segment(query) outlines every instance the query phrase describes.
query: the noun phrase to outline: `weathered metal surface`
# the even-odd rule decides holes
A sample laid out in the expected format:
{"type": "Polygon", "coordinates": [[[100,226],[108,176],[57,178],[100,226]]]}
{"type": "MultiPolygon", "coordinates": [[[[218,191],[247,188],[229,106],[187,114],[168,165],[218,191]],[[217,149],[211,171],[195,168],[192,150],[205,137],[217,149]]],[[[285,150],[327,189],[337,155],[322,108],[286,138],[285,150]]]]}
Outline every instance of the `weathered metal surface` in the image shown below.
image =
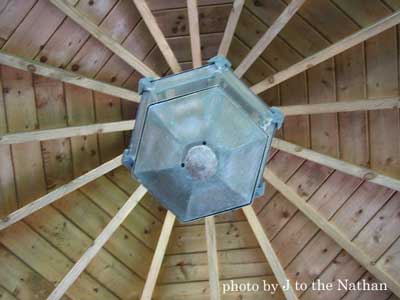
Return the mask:
{"type": "Polygon", "coordinates": [[[279,110],[267,106],[234,75],[227,60],[222,57],[216,57],[209,61],[207,66],[159,79],[145,78],[140,81],[141,102],[130,146],[124,153],[123,162],[131,171],[132,175],[144,185],[164,206],[170,210],[182,221],[188,221],[251,204],[252,200],[263,192],[262,174],[274,132],[282,125],[283,115],[279,110]]]}

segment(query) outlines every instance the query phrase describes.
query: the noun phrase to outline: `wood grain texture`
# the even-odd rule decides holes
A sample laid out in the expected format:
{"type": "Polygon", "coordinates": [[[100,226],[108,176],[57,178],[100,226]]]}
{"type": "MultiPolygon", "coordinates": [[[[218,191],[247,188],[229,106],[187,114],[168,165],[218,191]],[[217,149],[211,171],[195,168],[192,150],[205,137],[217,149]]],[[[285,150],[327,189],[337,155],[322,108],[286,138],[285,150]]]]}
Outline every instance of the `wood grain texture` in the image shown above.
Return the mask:
{"type": "Polygon", "coordinates": [[[115,122],[94,124],[78,126],[73,126],[62,128],[52,129],[48,129],[42,130],[11,134],[7,134],[0,136],[0,145],[6,145],[29,142],[36,141],[43,141],[78,136],[84,136],[99,133],[106,133],[124,131],[133,129],[135,122],[134,120],[129,120],[125,121],[121,121],[115,122]]]}
{"type": "Polygon", "coordinates": [[[264,173],[264,178],[271,184],[294,205],[323,231],[334,240],[372,274],[387,284],[391,291],[400,296],[400,283],[384,270],[375,264],[375,263],[365,251],[365,250],[353,243],[346,235],[347,231],[339,230],[338,226],[330,222],[322,216],[312,207],[308,204],[294,191],[289,187],[274,174],[267,169],[264,173]]]}
{"type": "Polygon", "coordinates": [[[396,12],[391,15],[378,22],[363,29],[317,53],[312,55],[288,68],[269,77],[251,87],[252,91],[258,94],[290,78],[322,62],[376,35],[400,23],[400,12],[396,12]]]}
{"type": "Polygon", "coordinates": [[[115,96],[135,102],[139,102],[139,96],[136,92],[132,91],[106,83],[91,79],[81,75],[48,65],[4,52],[0,50],[0,63],[8,66],[33,73],[79,86],[115,96]]]}
{"type": "Polygon", "coordinates": [[[340,171],[363,179],[364,180],[388,187],[395,190],[400,191],[400,180],[398,179],[387,176],[370,169],[352,164],[335,158],[324,154],[319,153],[285,141],[275,138],[273,141],[272,146],[277,149],[287,152],[305,159],[315,162],[340,171]]]}
{"type": "Polygon", "coordinates": [[[278,107],[286,116],[321,114],[341,112],[367,111],[374,110],[380,110],[400,108],[400,97],[386,97],[388,98],[372,99],[362,99],[349,101],[337,102],[328,102],[313,104],[305,104],[284,106],[278,107]]]}
{"type": "Polygon", "coordinates": [[[199,21],[198,8],[197,0],[187,0],[188,15],[190,32],[190,38],[192,58],[193,68],[199,68],[202,64],[201,46],[200,37],[199,21]]]}
{"type": "Polygon", "coordinates": [[[292,0],[290,3],[281,14],[263,35],[249,53],[235,70],[235,74],[239,77],[242,77],[250,67],[261,54],[270,44],[272,41],[297,12],[306,0],[292,0]]]}
{"type": "Polygon", "coordinates": [[[227,57],[232,40],[236,29],[237,24],[239,20],[244,4],[245,0],[234,0],[230,14],[228,20],[224,33],[220,46],[218,50],[218,54],[227,57]]]}
{"type": "Polygon", "coordinates": [[[93,36],[100,41],[115,54],[117,55],[136,70],[145,76],[151,76],[158,77],[158,75],[151,69],[143,63],[143,62],[117,42],[106,34],[97,26],[90,21],[87,16],[69,4],[67,0],[50,0],[50,2],[58,8],[69,17],[89,32],[93,36]]]}
{"type": "MultiPolygon", "coordinates": [[[[64,128],[43,130],[37,131],[32,131],[20,133],[7,134],[0,136],[0,145],[5,145],[35,141],[40,141],[70,137],[87,135],[99,133],[106,133],[131,130],[134,126],[134,120],[129,120],[125,121],[119,121],[107,123],[103,123],[80,126],[72,126],[64,128]]],[[[294,105],[282,106],[276,106],[287,116],[307,115],[316,114],[322,114],[340,112],[345,112],[377,110],[387,109],[400,108],[400,101],[399,97],[393,97],[391,98],[365,100],[357,100],[346,102],[338,102],[315,104],[294,105]]]]}
{"type": "Polygon", "coordinates": [[[181,68],[175,56],[158,24],[145,0],[133,0],[142,17],[159,48],[164,57],[168,63],[172,71],[175,73],[181,72],[181,68]]]}
{"type": "Polygon", "coordinates": [[[267,259],[270,266],[281,287],[286,286],[289,288],[282,290],[287,300],[296,300],[298,299],[294,290],[292,284],[288,283],[289,280],[285,272],[283,267],[280,262],[278,257],[275,252],[271,244],[271,243],[263,229],[261,224],[258,219],[252,207],[248,206],[243,208],[243,210],[250,225],[253,231],[264,254],[267,259]]]}
{"type": "Polygon", "coordinates": [[[132,195],[121,208],[113,218],[110,223],[106,226],[102,232],[96,239],[91,246],[75,264],[73,267],[47,298],[47,299],[52,300],[59,300],[80,275],[105,244],[109,240],[111,236],[117,229],[141,199],[147,191],[142,185],[132,195]]]}
{"type": "Polygon", "coordinates": [[[149,272],[147,276],[144,288],[140,300],[151,300],[153,295],[157,280],[168,243],[170,239],[171,232],[176,219],[174,215],[169,211],[168,211],[164,221],[159,240],[158,241],[156,249],[151,263],[149,272]]]}
{"type": "Polygon", "coordinates": [[[0,220],[0,231],[7,227],[22,219],[38,210],[43,207],[50,204],[59,199],[65,195],[81,187],[91,181],[107,173],[121,165],[122,154],[112,160],[98,167],[79,177],[74,179],[70,182],[56,189],[45,195],[25,206],[12,213],[6,217],[0,220]]]}
{"type": "Polygon", "coordinates": [[[215,221],[213,216],[209,216],[211,217],[206,217],[205,222],[205,230],[207,245],[208,264],[209,272],[210,296],[210,300],[217,300],[221,299],[220,289],[219,274],[219,270],[217,250],[217,239],[215,227],[215,221]]]}

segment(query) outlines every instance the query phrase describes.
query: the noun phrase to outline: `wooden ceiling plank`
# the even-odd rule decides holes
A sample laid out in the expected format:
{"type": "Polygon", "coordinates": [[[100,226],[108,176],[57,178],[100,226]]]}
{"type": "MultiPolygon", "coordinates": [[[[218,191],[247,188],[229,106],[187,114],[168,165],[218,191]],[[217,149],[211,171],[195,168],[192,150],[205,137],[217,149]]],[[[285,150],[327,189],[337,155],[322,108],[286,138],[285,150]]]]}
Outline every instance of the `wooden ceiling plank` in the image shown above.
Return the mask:
{"type": "Polygon", "coordinates": [[[156,73],[146,65],[139,59],[125,48],[119,43],[112,38],[107,35],[104,31],[88,19],[86,15],[78,10],[67,2],[67,0],[48,0],[63,12],[70,18],[90,33],[94,37],[102,43],[109,49],[127,63],[140,73],[145,76],[149,76],[158,77],[156,73]]]}
{"type": "Polygon", "coordinates": [[[252,91],[258,94],[308,69],[336,55],[345,51],[390,28],[395,26],[400,23],[400,11],[398,11],[385,18],[353,34],[346,38],[310,56],[286,69],[270,76],[251,87],[252,91]]]}
{"type": "MultiPolygon", "coordinates": [[[[246,249],[238,249],[218,252],[219,272],[219,276],[220,280],[232,278],[254,277],[259,276],[272,275],[272,272],[260,248],[256,247],[256,248],[246,249]],[[238,264],[240,264],[240,268],[237,268],[238,264]]],[[[186,282],[195,281],[206,281],[209,279],[208,260],[207,252],[201,252],[199,253],[194,253],[171,255],[165,257],[159,279],[158,285],[170,284],[176,282],[177,280],[186,282]],[[185,274],[182,273],[182,262],[184,262],[185,274]]]]}
{"type": "Polygon", "coordinates": [[[267,259],[270,266],[277,280],[281,287],[287,286],[289,287],[282,290],[284,294],[288,300],[299,300],[291,284],[288,285],[289,280],[279,259],[271,244],[271,243],[260,222],[254,210],[251,206],[247,206],[243,208],[243,211],[264,254],[267,259]]]}
{"type": "Polygon", "coordinates": [[[389,98],[371,99],[372,100],[365,99],[355,100],[351,101],[335,102],[312,104],[296,105],[284,106],[278,107],[283,111],[285,116],[318,114],[333,113],[347,112],[360,111],[381,110],[388,109],[400,108],[400,97],[387,97],[389,98]]]}
{"type": "Polygon", "coordinates": [[[273,40],[296,13],[298,11],[305,1],[306,0],[292,0],[288,6],[284,10],[271,26],[263,35],[252,49],[235,70],[235,74],[239,77],[242,77],[251,66],[270,44],[273,40]]]}
{"type": "Polygon", "coordinates": [[[162,262],[165,254],[172,230],[176,218],[175,215],[168,211],[164,221],[160,236],[157,245],[150,267],[142,294],[140,300],[151,300],[156,284],[157,280],[161,267],[162,262]]]}
{"type": "Polygon", "coordinates": [[[41,130],[6,134],[2,136],[0,134],[0,145],[5,145],[23,143],[35,141],[43,141],[47,140],[60,139],[69,137],[80,136],[84,136],[99,133],[106,133],[124,131],[133,129],[136,120],[127,120],[125,121],[120,121],[105,123],[101,123],[79,126],[72,126],[54,129],[41,130]]]}
{"type": "MultiPolygon", "coordinates": [[[[139,204],[124,222],[121,227],[126,229],[151,250],[150,256],[146,264],[146,270],[142,274],[145,279],[161,230],[162,226],[162,221],[159,220],[143,207],[143,202],[145,201],[146,197],[141,200],[139,204]]],[[[82,187],[80,191],[85,194],[88,198],[100,208],[112,216],[116,214],[118,210],[125,202],[127,198],[127,194],[117,186],[109,179],[105,176],[103,176],[82,187]]],[[[130,180],[134,181],[129,173],[128,175],[130,180]]]]}
{"type": "MultiPolygon", "coordinates": [[[[78,190],[67,195],[52,205],[54,207],[92,239],[91,243],[98,237],[102,230],[109,223],[116,212],[110,213],[109,211],[105,211],[94,202],[92,198],[86,194],[82,190],[78,190]]],[[[132,271],[142,279],[139,291],[135,291],[129,290],[129,294],[134,293],[138,297],[144,285],[145,278],[154,252],[142,242],[140,238],[133,233],[125,225],[127,219],[131,218],[135,213],[144,199],[142,199],[135,209],[113,235],[111,239],[105,244],[104,249],[126,265],[132,271]]],[[[89,245],[82,250],[79,255],[75,257],[71,257],[74,261],[78,260],[89,245]]],[[[41,215],[43,210],[47,210],[47,207],[37,213],[27,218],[28,221],[36,215],[41,215]]],[[[122,206],[133,192],[128,195],[125,194],[125,198],[117,210],[122,206]]],[[[64,271],[62,277],[58,278],[60,281],[72,266],[72,265],[64,271]]],[[[91,265],[95,265],[97,260],[102,258],[97,256],[91,265]]],[[[92,266],[88,266],[84,273],[87,273],[92,266]]],[[[131,290],[135,282],[131,282],[131,290]]],[[[17,224],[24,223],[19,221],[17,224]]],[[[50,294],[50,290],[46,295],[50,294]]]]}
{"type": "MultiPolygon", "coordinates": [[[[23,143],[33,141],[40,141],[93,134],[98,133],[106,133],[122,131],[127,131],[133,129],[134,124],[134,120],[128,120],[124,121],[118,121],[106,123],[102,123],[80,126],[73,126],[62,128],[43,130],[6,134],[0,137],[0,145],[23,143]]],[[[363,99],[345,102],[337,102],[313,104],[294,105],[282,106],[279,107],[286,116],[309,115],[315,114],[336,113],[345,112],[362,111],[379,110],[400,108],[400,97],[392,97],[387,98],[367,100],[363,99]]]]}
{"type": "MultiPolygon", "coordinates": [[[[1,192],[0,201],[0,218],[8,214],[17,209],[18,205],[17,195],[15,185],[15,179],[14,170],[12,162],[12,154],[11,147],[7,146],[0,146],[0,188],[1,192]]],[[[4,99],[4,95],[3,83],[1,79],[1,65],[0,67],[0,91],[2,91],[0,94],[0,135],[7,133],[8,129],[6,115],[6,109],[4,99]]]]}
{"type": "Polygon", "coordinates": [[[182,71],[182,70],[174,54],[167,41],[156,20],[145,0],[133,0],[133,1],[141,15],[149,30],[157,44],[161,52],[168,63],[171,69],[174,73],[178,73],[182,71]]]}
{"type": "MultiPolygon", "coordinates": [[[[133,129],[135,120],[126,120],[124,121],[119,121],[79,126],[73,126],[62,128],[15,133],[6,134],[0,137],[0,145],[4,145],[22,143],[33,141],[42,141],[54,139],[59,139],[68,137],[79,136],[101,133],[106,133],[122,131],[128,131],[133,129]]],[[[338,102],[314,104],[293,105],[283,106],[279,107],[287,117],[288,116],[319,114],[343,112],[364,111],[400,108],[400,97],[390,97],[392,98],[387,98],[368,100],[363,99],[345,102],[338,102]]]]}
{"type": "Polygon", "coordinates": [[[227,56],[237,25],[245,2],[245,0],[234,0],[233,4],[223,36],[218,52],[219,55],[227,56]]]}
{"type": "MultiPolygon", "coordinates": [[[[124,167],[120,167],[109,173],[105,175],[109,179],[125,193],[129,195],[139,186],[138,182],[132,179],[130,171],[124,167]]],[[[165,217],[167,210],[161,206],[158,201],[153,198],[149,192],[142,200],[140,204],[141,205],[146,208],[146,210],[152,214],[156,219],[162,223],[165,217]]]]}
{"type": "MultiPolygon", "coordinates": [[[[92,245],[94,238],[98,236],[97,234],[92,238],[87,235],[86,228],[68,218],[63,211],[59,210],[52,206],[47,206],[38,212],[26,218],[24,222],[57,249],[63,253],[74,262],[79,260],[82,254],[92,245]],[[65,230],[66,227],[70,229],[65,230]]],[[[123,298],[129,295],[133,297],[132,288],[137,291],[143,288],[144,281],[139,274],[129,268],[131,265],[120,257],[118,257],[116,252],[109,251],[104,247],[84,272],[97,279],[99,283],[120,298],[123,298]]],[[[84,222],[92,218],[95,212],[91,211],[81,211],[81,216],[86,216],[79,218],[84,222]]],[[[74,264],[71,263],[57,279],[61,280],[63,277],[74,264]]],[[[105,225],[97,228],[100,233],[111,218],[104,218],[105,225]]],[[[52,286],[40,299],[44,299],[50,294],[54,287],[52,286]]],[[[56,203],[65,202],[71,203],[70,200],[65,198],[56,203]]],[[[127,243],[123,245],[130,248],[133,246],[127,243]]],[[[130,251],[138,251],[139,249],[135,248],[130,251]]],[[[85,197],[75,200],[75,203],[85,197]]],[[[84,198],[84,202],[91,201],[84,198]]],[[[114,234],[112,240],[115,240],[116,236],[114,234]]],[[[145,261],[145,254],[141,261],[145,261]]],[[[124,197],[126,202],[128,197],[124,197]]]]}
{"type": "Polygon", "coordinates": [[[201,46],[200,37],[199,21],[198,10],[197,0],[187,0],[188,15],[190,35],[191,48],[193,68],[199,68],[202,64],[201,46]]]}
{"type": "Polygon", "coordinates": [[[210,300],[220,300],[221,298],[219,282],[219,270],[217,248],[217,242],[215,224],[215,220],[213,216],[205,217],[205,232],[207,244],[208,264],[209,275],[210,293],[210,300]]]}
{"type": "Polygon", "coordinates": [[[25,206],[15,211],[4,218],[0,220],[0,231],[24,218],[40,209],[45,206],[50,204],[71,192],[94,180],[103,175],[118,167],[122,164],[122,155],[121,155],[113,159],[86,173],[79,177],[41,197],[25,206]]]}
{"type": "Polygon", "coordinates": [[[357,177],[361,178],[366,181],[372,182],[395,190],[400,191],[400,180],[392,177],[387,176],[370,169],[352,164],[330,156],[326,155],[280,139],[274,138],[272,143],[272,147],[276,149],[281,150],[294,155],[334,169],[351,175],[357,177]]]}
{"type": "Polygon", "coordinates": [[[47,300],[59,300],[85,269],[92,260],[114,233],[129,214],[143,197],[147,191],[143,186],[139,186],[138,188],[126,202],[103,230],[93,243],[77,262],[49,296],[48,296],[47,300]]]}
{"type": "Polygon", "coordinates": [[[71,72],[45,64],[21,57],[6,53],[0,50],[0,64],[6,65],[18,69],[31,72],[42,76],[59,80],[68,83],[103,93],[118,97],[135,102],[139,102],[139,96],[136,92],[99,81],[71,72]]]}
{"type": "Polygon", "coordinates": [[[288,200],[313,222],[324,232],[334,240],[346,251],[366,269],[377,278],[383,282],[387,283],[389,289],[397,295],[400,295],[400,283],[393,279],[391,275],[378,266],[376,264],[374,260],[366,254],[364,250],[351,241],[336,225],[330,222],[318,212],[318,211],[305,201],[290,187],[272,172],[266,169],[263,175],[265,180],[266,180],[273,186],[288,200]]]}

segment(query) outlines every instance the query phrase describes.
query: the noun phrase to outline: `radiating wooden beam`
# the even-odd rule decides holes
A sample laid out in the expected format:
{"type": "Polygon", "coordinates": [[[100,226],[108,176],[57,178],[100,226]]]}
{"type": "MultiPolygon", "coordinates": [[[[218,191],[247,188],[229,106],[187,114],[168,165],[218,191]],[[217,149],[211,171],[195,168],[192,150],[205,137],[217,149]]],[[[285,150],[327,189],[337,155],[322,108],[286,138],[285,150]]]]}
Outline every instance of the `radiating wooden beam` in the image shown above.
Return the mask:
{"type": "Polygon", "coordinates": [[[378,279],[387,284],[389,289],[398,296],[400,296],[400,283],[396,281],[393,277],[384,270],[376,265],[374,260],[360,247],[354,243],[333,224],[326,219],[322,215],[303,199],[290,187],[283,181],[273,173],[267,169],[264,172],[264,178],[288,200],[323,231],[335,241],[357,261],[373,275],[378,279]]]}
{"type": "Polygon", "coordinates": [[[45,195],[21,208],[15,211],[4,218],[0,220],[0,231],[11,225],[19,221],[42,208],[65,196],[65,195],[74,191],[86,184],[96,179],[105,174],[118,167],[122,164],[122,154],[113,159],[88,172],[81,176],[74,179],[68,183],[64,185],[59,187],[45,195]]]}
{"type": "Polygon", "coordinates": [[[140,73],[145,76],[149,76],[158,77],[158,75],[138,58],[126,49],[118,42],[112,38],[99,27],[95,24],[83,13],[70,4],[68,0],[48,0],[74,21],[87,31],[94,37],[100,41],[105,46],[115,54],[140,73]]]}
{"type": "Polygon", "coordinates": [[[189,21],[190,36],[191,48],[193,68],[197,68],[202,65],[201,50],[200,36],[199,23],[198,9],[197,0],[187,0],[188,17],[189,21]]]}
{"type": "Polygon", "coordinates": [[[283,289],[283,292],[287,300],[298,300],[298,298],[284,270],[284,269],[279,260],[274,249],[273,248],[270,241],[261,224],[254,210],[251,206],[243,207],[243,211],[261,248],[276,278],[281,287],[288,287],[288,289],[283,289]]]}
{"type": "MultiPolygon", "coordinates": [[[[101,123],[88,125],[67,127],[63,128],[13,133],[0,136],[0,145],[5,144],[12,144],[36,141],[65,138],[75,136],[90,135],[90,134],[114,132],[132,130],[134,125],[135,120],[127,120],[108,123],[101,123]]],[[[390,98],[386,98],[366,100],[358,100],[346,102],[336,102],[316,104],[292,105],[279,107],[283,112],[287,116],[304,115],[345,112],[389,109],[400,108],[400,97],[394,97],[390,98]]]]}
{"type": "Polygon", "coordinates": [[[345,102],[332,102],[316,104],[307,104],[297,105],[283,106],[279,107],[283,112],[286,116],[314,114],[333,113],[346,112],[361,111],[378,110],[387,109],[400,108],[400,97],[390,97],[392,98],[370,99],[364,99],[345,102]]]}
{"type": "Polygon", "coordinates": [[[181,72],[181,68],[175,56],[157,22],[145,0],[133,0],[144,21],[157,44],[160,50],[167,62],[173,72],[176,73],[181,72]]]}
{"type": "Polygon", "coordinates": [[[238,22],[240,17],[243,6],[244,6],[245,0],[234,0],[233,4],[223,36],[218,52],[219,55],[227,56],[238,22]]]}
{"type": "MultiPolygon", "coordinates": [[[[74,126],[63,128],[53,129],[7,134],[0,137],[0,145],[5,144],[14,144],[35,141],[39,141],[77,136],[87,135],[99,133],[105,133],[132,130],[134,125],[135,120],[130,120],[126,121],[120,121],[108,123],[103,123],[79,126],[74,126]]],[[[387,98],[365,100],[358,100],[346,102],[336,102],[316,104],[306,104],[300,105],[280,106],[279,109],[287,116],[314,114],[335,113],[343,112],[362,111],[400,108],[400,97],[393,97],[387,98]]]]}
{"type": "Polygon", "coordinates": [[[68,273],[47,298],[49,300],[60,300],[62,297],[69,288],[78,278],[97,254],[134,208],[147,192],[147,191],[141,184],[132,195],[119,210],[117,213],[107,225],[93,243],[76,263],[68,273]]]}
{"type": "Polygon", "coordinates": [[[327,155],[323,154],[317,152],[289,142],[277,138],[273,138],[272,147],[286,152],[294,155],[317,163],[337,170],[350,175],[361,178],[364,180],[372,182],[395,190],[400,191],[400,180],[379,173],[373,170],[363,167],[355,165],[327,155]]]}
{"type": "Polygon", "coordinates": [[[100,133],[105,133],[132,130],[135,124],[135,120],[129,120],[125,121],[121,121],[106,123],[102,123],[79,126],[74,126],[54,129],[31,131],[16,133],[7,134],[2,136],[0,134],[0,145],[10,144],[14,144],[37,141],[42,141],[55,139],[59,139],[77,136],[82,136],[100,133]]]}
{"type": "Polygon", "coordinates": [[[248,54],[234,71],[238,77],[242,77],[245,73],[270,44],[273,40],[296,13],[298,11],[305,1],[306,0],[291,0],[290,4],[287,6],[281,14],[258,41],[248,54]]]}
{"type": "Polygon", "coordinates": [[[164,221],[160,236],[158,241],[154,255],[151,264],[150,268],[140,300],[151,300],[156,283],[165,253],[175,220],[175,216],[169,211],[168,211],[164,221]]]}
{"type": "Polygon", "coordinates": [[[218,265],[217,242],[214,216],[210,216],[205,218],[205,232],[207,244],[208,265],[209,273],[210,296],[210,300],[221,300],[219,281],[219,269],[218,265]]]}
{"type": "Polygon", "coordinates": [[[0,50],[0,64],[9,66],[15,68],[33,73],[50,78],[56,79],[61,81],[96,91],[128,100],[135,102],[139,102],[139,96],[136,92],[123,88],[89,78],[85,77],[81,75],[58,68],[21,57],[10,54],[0,50]]]}
{"type": "Polygon", "coordinates": [[[334,44],[323,50],[316,53],[284,70],[268,77],[262,81],[252,86],[251,89],[258,94],[312,67],[347,50],[384,31],[400,23],[400,11],[397,11],[389,16],[365,28],[334,44]]]}

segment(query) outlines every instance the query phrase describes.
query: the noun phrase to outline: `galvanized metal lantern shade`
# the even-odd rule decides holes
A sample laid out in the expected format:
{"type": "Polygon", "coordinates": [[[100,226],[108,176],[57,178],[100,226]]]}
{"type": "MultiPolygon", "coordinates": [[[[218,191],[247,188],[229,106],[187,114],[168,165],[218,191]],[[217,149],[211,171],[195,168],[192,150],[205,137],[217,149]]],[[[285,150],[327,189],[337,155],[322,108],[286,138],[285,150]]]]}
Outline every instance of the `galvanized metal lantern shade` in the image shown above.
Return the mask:
{"type": "Polygon", "coordinates": [[[255,197],[264,193],[262,174],[273,136],[277,128],[281,126],[283,119],[282,113],[274,108],[269,108],[234,75],[227,60],[222,57],[214,57],[207,66],[159,79],[145,78],[140,81],[141,101],[129,148],[124,151],[123,163],[131,172],[163,205],[170,210],[182,221],[189,221],[202,217],[241,207],[250,204],[255,197]]]}

